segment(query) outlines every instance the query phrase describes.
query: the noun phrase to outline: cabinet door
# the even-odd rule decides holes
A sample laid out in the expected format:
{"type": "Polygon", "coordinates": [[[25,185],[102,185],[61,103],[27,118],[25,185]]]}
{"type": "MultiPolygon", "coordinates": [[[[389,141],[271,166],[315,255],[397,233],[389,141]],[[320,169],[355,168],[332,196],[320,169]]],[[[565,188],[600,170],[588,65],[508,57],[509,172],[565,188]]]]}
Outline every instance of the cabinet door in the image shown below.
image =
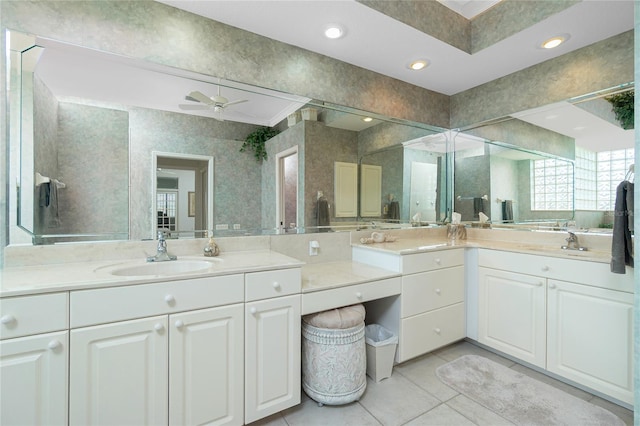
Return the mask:
{"type": "Polygon", "coordinates": [[[171,425],[193,425],[197,424],[220,425],[242,425],[244,412],[244,348],[244,304],[238,304],[230,306],[172,315],[170,319],[169,374],[169,416],[171,425]]]}
{"type": "Polygon", "coordinates": [[[548,370],[633,405],[633,294],[559,281],[549,280],[548,287],[548,370]]]}
{"type": "Polygon", "coordinates": [[[358,185],[357,178],[357,164],[353,163],[334,162],[334,195],[335,217],[357,217],[357,189],[358,185]]]}
{"type": "Polygon", "coordinates": [[[361,164],[360,199],[360,217],[381,217],[382,192],[382,166],[374,165],[361,164]]]}
{"type": "Polygon", "coordinates": [[[72,330],[70,338],[70,357],[72,367],[70,373],[70,409],[69,416],[71,425],[152,425],[167,424],[168,414],[168,349],[167,316],[161,316],[72,330]]]}
{"type": "Polygon", "coordinates": [[[301,339],[300,295],[283,297],[245,304],[245,422],[249,423],[300,403],[301,381],[300,361],[301,339]]]}
{"type": "Polygon", "coordinates": [[[546,353],[546,338],[545,279],[538,277],[480,267],[479,272],[479,342],[506,353],[537,366],[544,368],[546,353]]]}
{"type": "Polygon", "coordinates": [[[67,376],[68,354],[68,331],[20,338],[0,342],[0,425],[65,425],[67,421],[67,376]]]}

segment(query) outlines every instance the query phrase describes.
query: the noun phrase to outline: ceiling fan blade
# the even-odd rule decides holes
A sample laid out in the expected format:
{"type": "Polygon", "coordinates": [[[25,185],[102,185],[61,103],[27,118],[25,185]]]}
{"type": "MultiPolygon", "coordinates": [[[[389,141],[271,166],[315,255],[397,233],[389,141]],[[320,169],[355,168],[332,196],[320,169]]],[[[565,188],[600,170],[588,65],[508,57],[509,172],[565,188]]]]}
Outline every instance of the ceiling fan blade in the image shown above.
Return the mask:
{"type": "Polygon", "coordinates": [[[211,107],[206,105],[197,105],[183,104],[179,104],[178,107],[183,110],[206,110],[211,109],[211,107]]]}
{"type": "Polygon", "coordinates": [[[211,105],[214,103],[213,100],[202,93],[198,91],[194,91],[190,93],[189,93],[188,97],[192,98],[199,102],[209,105],[211,105]]]}
{"type": "Polygon", "coordinates": [[[245,99],[243,100],[239,100],[227,102],[222,105],[223,107],[227,107],[228,106],[237,104],[246,102],[249,101],[245,99]]]}

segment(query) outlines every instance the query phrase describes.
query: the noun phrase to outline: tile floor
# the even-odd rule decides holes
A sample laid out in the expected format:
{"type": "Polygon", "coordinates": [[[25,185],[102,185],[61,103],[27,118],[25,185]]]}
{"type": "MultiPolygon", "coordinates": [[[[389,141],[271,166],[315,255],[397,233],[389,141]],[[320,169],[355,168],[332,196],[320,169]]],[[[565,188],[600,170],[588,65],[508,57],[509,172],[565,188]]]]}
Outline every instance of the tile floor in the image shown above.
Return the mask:
{"type": "Polygon", "coordinates": [[[254,423],[250,426],[302,426],[325,425],[337,426],[400,425],[414,426],[423,425],[454,426],[477,425],[506,425],[513,424],[440,382],[434,371],[441,365],[454,360],[465,354],[481,355],[563,390],[573,395],[605,408],[617,415],[628,425],[633,425],[633,412],[586,392],[561,382],[495,354],[466,341],[462,341],[394,367],[392,376],[377,383],[368,378],[367,388],[364,394],[358,402],[340,406],[324,406],[320,407],[303,393],[302,404],[254,423]]]}

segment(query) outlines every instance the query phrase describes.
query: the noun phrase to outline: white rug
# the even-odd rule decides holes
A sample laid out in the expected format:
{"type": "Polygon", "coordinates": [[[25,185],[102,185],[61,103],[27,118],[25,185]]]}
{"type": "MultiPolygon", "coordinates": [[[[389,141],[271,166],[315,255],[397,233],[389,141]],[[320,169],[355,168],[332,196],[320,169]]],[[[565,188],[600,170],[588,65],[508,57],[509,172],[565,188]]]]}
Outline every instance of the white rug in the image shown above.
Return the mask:
{"type": "Polygon", "coordinates": [[[591,425],[624,426],[624,422],[618,417],[604,409],[483,357],[474,355],[466,355],[437,368],[436,373],[441,381],[478,403],[517,425],[558,425],[581,426],[591,425]]]}

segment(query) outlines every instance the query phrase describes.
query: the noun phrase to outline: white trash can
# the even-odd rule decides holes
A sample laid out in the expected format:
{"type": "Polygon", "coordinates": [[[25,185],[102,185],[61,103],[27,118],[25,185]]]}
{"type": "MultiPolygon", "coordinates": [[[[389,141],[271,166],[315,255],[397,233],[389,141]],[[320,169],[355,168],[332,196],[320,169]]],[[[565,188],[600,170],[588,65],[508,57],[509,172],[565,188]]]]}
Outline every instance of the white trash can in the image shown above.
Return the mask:
{"type": "Polygon", "coordinates": [[[395,334],[378,324],[370,324],[365,327],[366,356],[367,360],[366,374],[372,379],[377,382],[389,377],[391,378],[398,338],[395,334]]]}

